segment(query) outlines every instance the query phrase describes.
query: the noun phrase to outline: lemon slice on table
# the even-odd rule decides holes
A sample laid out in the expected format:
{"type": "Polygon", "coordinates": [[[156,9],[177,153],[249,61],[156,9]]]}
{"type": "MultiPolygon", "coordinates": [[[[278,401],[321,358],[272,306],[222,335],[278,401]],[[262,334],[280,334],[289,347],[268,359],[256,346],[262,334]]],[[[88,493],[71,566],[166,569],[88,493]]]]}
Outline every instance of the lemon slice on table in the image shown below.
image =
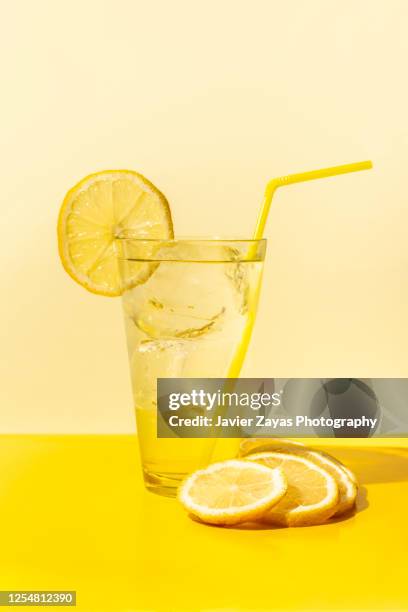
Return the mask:
{"type": "Polygon", "coordinates": [[[343,514],[355,506],[357,494],[357,482],[353,472],[335,458],[328,454],[323,452],[311,449],[304,449],[294,452],[308,459],[321,467],[334,477],[338,486],[339,492],[339,498],[337,507],[333,516],[335,517],[343,514]]]}
{"type": "Polygon", "coordinates": [[[278,468],[282,469],[287,480],[288,486],[286,494],[275,506],[268,510],[262,518],[262,522],[285,526],[304,526],[320,524],[332,516],[337,509],[339,494],[336,480],[325,470],[308,459],[295,454],[274,452],[266,452],[247,456],[247,461],[259,463],[270,468],[278,468]]]}
{"type": "Polygon", "coordinates": [[[281,469],[271,469],[262,465],[239,460],[228,460],[213,464],[205,469],[196,471],[184,481],[179,490],[178,497],[185,509],[193,515],[208,523],[230,525],[255,520],[261,516],[285,495],[287,488],[286,480],[281,469]]]}
{"type": "Polygon", "coordinates": [[[238,453],[239,457],[244,457],[250,454],[269,451],[280,452],[290,451],[294,448],[306,448],[304,444],[296,441],[282,438],[248,438],[241,440],[238,453]]]}
{"type": "Polygon", "coordinates": [[[240,443],[239,456],[244,457],[257,453],[269,451],[294,454],[304,457],[329,472],[335,479],[339,489],[339,499],[337,509],[333,516],[340,516],[349,510],[355,505],[357,494],[357,479],[351,470],[345,466],[337,459],[331,455],[322,451],[309,448],[301,443],[290,440],[275,438],[277,439],[248,439],[244,440],[240,443]]]}
{"type": "MultiPolygon", "coordinates": [[[[128,230],[132,230],[132,236],[143,239],[173,239],[173,226],[169,205],[164,195],[149,181],[139,173],[128,170],[110,170],[89,175],[72,188],[66,195],[61,208],[58,221],[58,243],[61,260],[65,269],[74,280],[93,293],[109,296],[119,296],[123,289],[119,271],[115,242],[116,238],[128,230]]],[[[125,285],[133,286],[146,279],[146,263],[132,264],[132,278],[126,279],[125,285]]]]}
{"type": "Polygon", "coordinates": [[[357,494],[357,485],[355,476],[350,470],[334,457],[326,453],[305,447],[302,447],[290,450],[290,452],[303,457],[311,461],[325,470],[335,479],[339,490],[339,497],[336,510],[332,516],[339,516],[351,509],[355,505],[357,494]]]}

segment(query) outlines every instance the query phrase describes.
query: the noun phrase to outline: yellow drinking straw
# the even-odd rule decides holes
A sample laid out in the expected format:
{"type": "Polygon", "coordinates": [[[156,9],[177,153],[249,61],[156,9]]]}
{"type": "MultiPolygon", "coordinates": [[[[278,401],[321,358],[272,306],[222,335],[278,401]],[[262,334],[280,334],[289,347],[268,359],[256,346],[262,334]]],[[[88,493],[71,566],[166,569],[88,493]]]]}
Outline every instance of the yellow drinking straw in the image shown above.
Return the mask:
{"type": "Polygon", "coordinates": [[[373,165],[371,160],[336,166],[307,172],[293,174],[272,179],[266,186],[264,198],[258,218],[254,236],[254,240],[262,239],[273,196],[277,188],[286,185],[334,176],[358,171],[371,169],[373,165]]]}

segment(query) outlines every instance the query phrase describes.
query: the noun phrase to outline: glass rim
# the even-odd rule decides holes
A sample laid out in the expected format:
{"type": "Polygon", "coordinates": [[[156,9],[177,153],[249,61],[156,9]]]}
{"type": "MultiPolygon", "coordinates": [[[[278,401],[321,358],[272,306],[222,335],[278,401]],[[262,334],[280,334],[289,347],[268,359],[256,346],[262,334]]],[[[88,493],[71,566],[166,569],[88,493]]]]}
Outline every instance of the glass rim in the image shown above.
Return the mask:
{"type": "Polygon", "coordinates": [[[177,243],[184,244],[194,243],[229,244],[238,243],[251,244],[266,244],[267,240],[266,238],[257,239],[240,237],[203,236],[184,236],[169,238],[152,238],[142,237],[135,232],[135,236],[131,230],[127,230],[118,235],[114,239],[121,242],[130,241],[137,243],[142,243],[155,244],[153,243],[169,244],[177,243]]]}
{"type": "Polygon", "coordinates": [[[118,259],[123,261],[144,262],[160,262],[169,261],[234,263],[241,262],[255,262],[264,261],[267,242],[265,238],[259,239],[208,237],[154,238],[132,237],[127,230],[126,234],[122,234],[116,239],[118,259]],[[225,249],[224,253],[220,252],[225,249]]]}

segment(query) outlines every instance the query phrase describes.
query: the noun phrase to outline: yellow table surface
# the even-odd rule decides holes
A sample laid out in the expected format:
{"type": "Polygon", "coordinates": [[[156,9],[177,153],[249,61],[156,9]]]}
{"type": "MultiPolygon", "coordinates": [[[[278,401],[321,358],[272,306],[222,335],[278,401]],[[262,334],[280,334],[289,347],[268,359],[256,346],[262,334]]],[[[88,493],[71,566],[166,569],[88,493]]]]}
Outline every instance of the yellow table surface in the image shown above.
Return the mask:
{"type": "Polygon", "coordinates": [[[7,435],[0,438],[0,473],[1,491],[0,590],[77,590],[77,610],[149,611],[156,610],[176,611],[335,610],[408,610],[408,449],[342,449],[334,452],[356,470],[362,484],[358,502],[358,512],[345,520],[317,527],[286,529],[215,528],[190,520],[175,500],[160,497],[145,491],[141,480],[136,436],[127,435],[95,436],[27,436],[7,435]]]}

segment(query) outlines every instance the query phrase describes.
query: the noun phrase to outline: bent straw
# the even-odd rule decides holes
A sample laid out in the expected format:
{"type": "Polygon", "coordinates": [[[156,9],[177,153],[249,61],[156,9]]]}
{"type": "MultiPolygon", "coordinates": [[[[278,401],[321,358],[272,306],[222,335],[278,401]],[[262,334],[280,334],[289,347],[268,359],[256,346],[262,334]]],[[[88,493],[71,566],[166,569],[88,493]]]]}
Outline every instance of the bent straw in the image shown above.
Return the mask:
{"type": "Polygon", "coordinates": [[[272,179],[266,186],[263,203],[258,217],[254,236],[254,240],[258,240],[262,238],[267,220],[273,196],[277,188],[286,185],[334,176],[364,170],[371,169],[373,165],[371,160],[342,165],[306,172],[293,174],[272,179]]]}

